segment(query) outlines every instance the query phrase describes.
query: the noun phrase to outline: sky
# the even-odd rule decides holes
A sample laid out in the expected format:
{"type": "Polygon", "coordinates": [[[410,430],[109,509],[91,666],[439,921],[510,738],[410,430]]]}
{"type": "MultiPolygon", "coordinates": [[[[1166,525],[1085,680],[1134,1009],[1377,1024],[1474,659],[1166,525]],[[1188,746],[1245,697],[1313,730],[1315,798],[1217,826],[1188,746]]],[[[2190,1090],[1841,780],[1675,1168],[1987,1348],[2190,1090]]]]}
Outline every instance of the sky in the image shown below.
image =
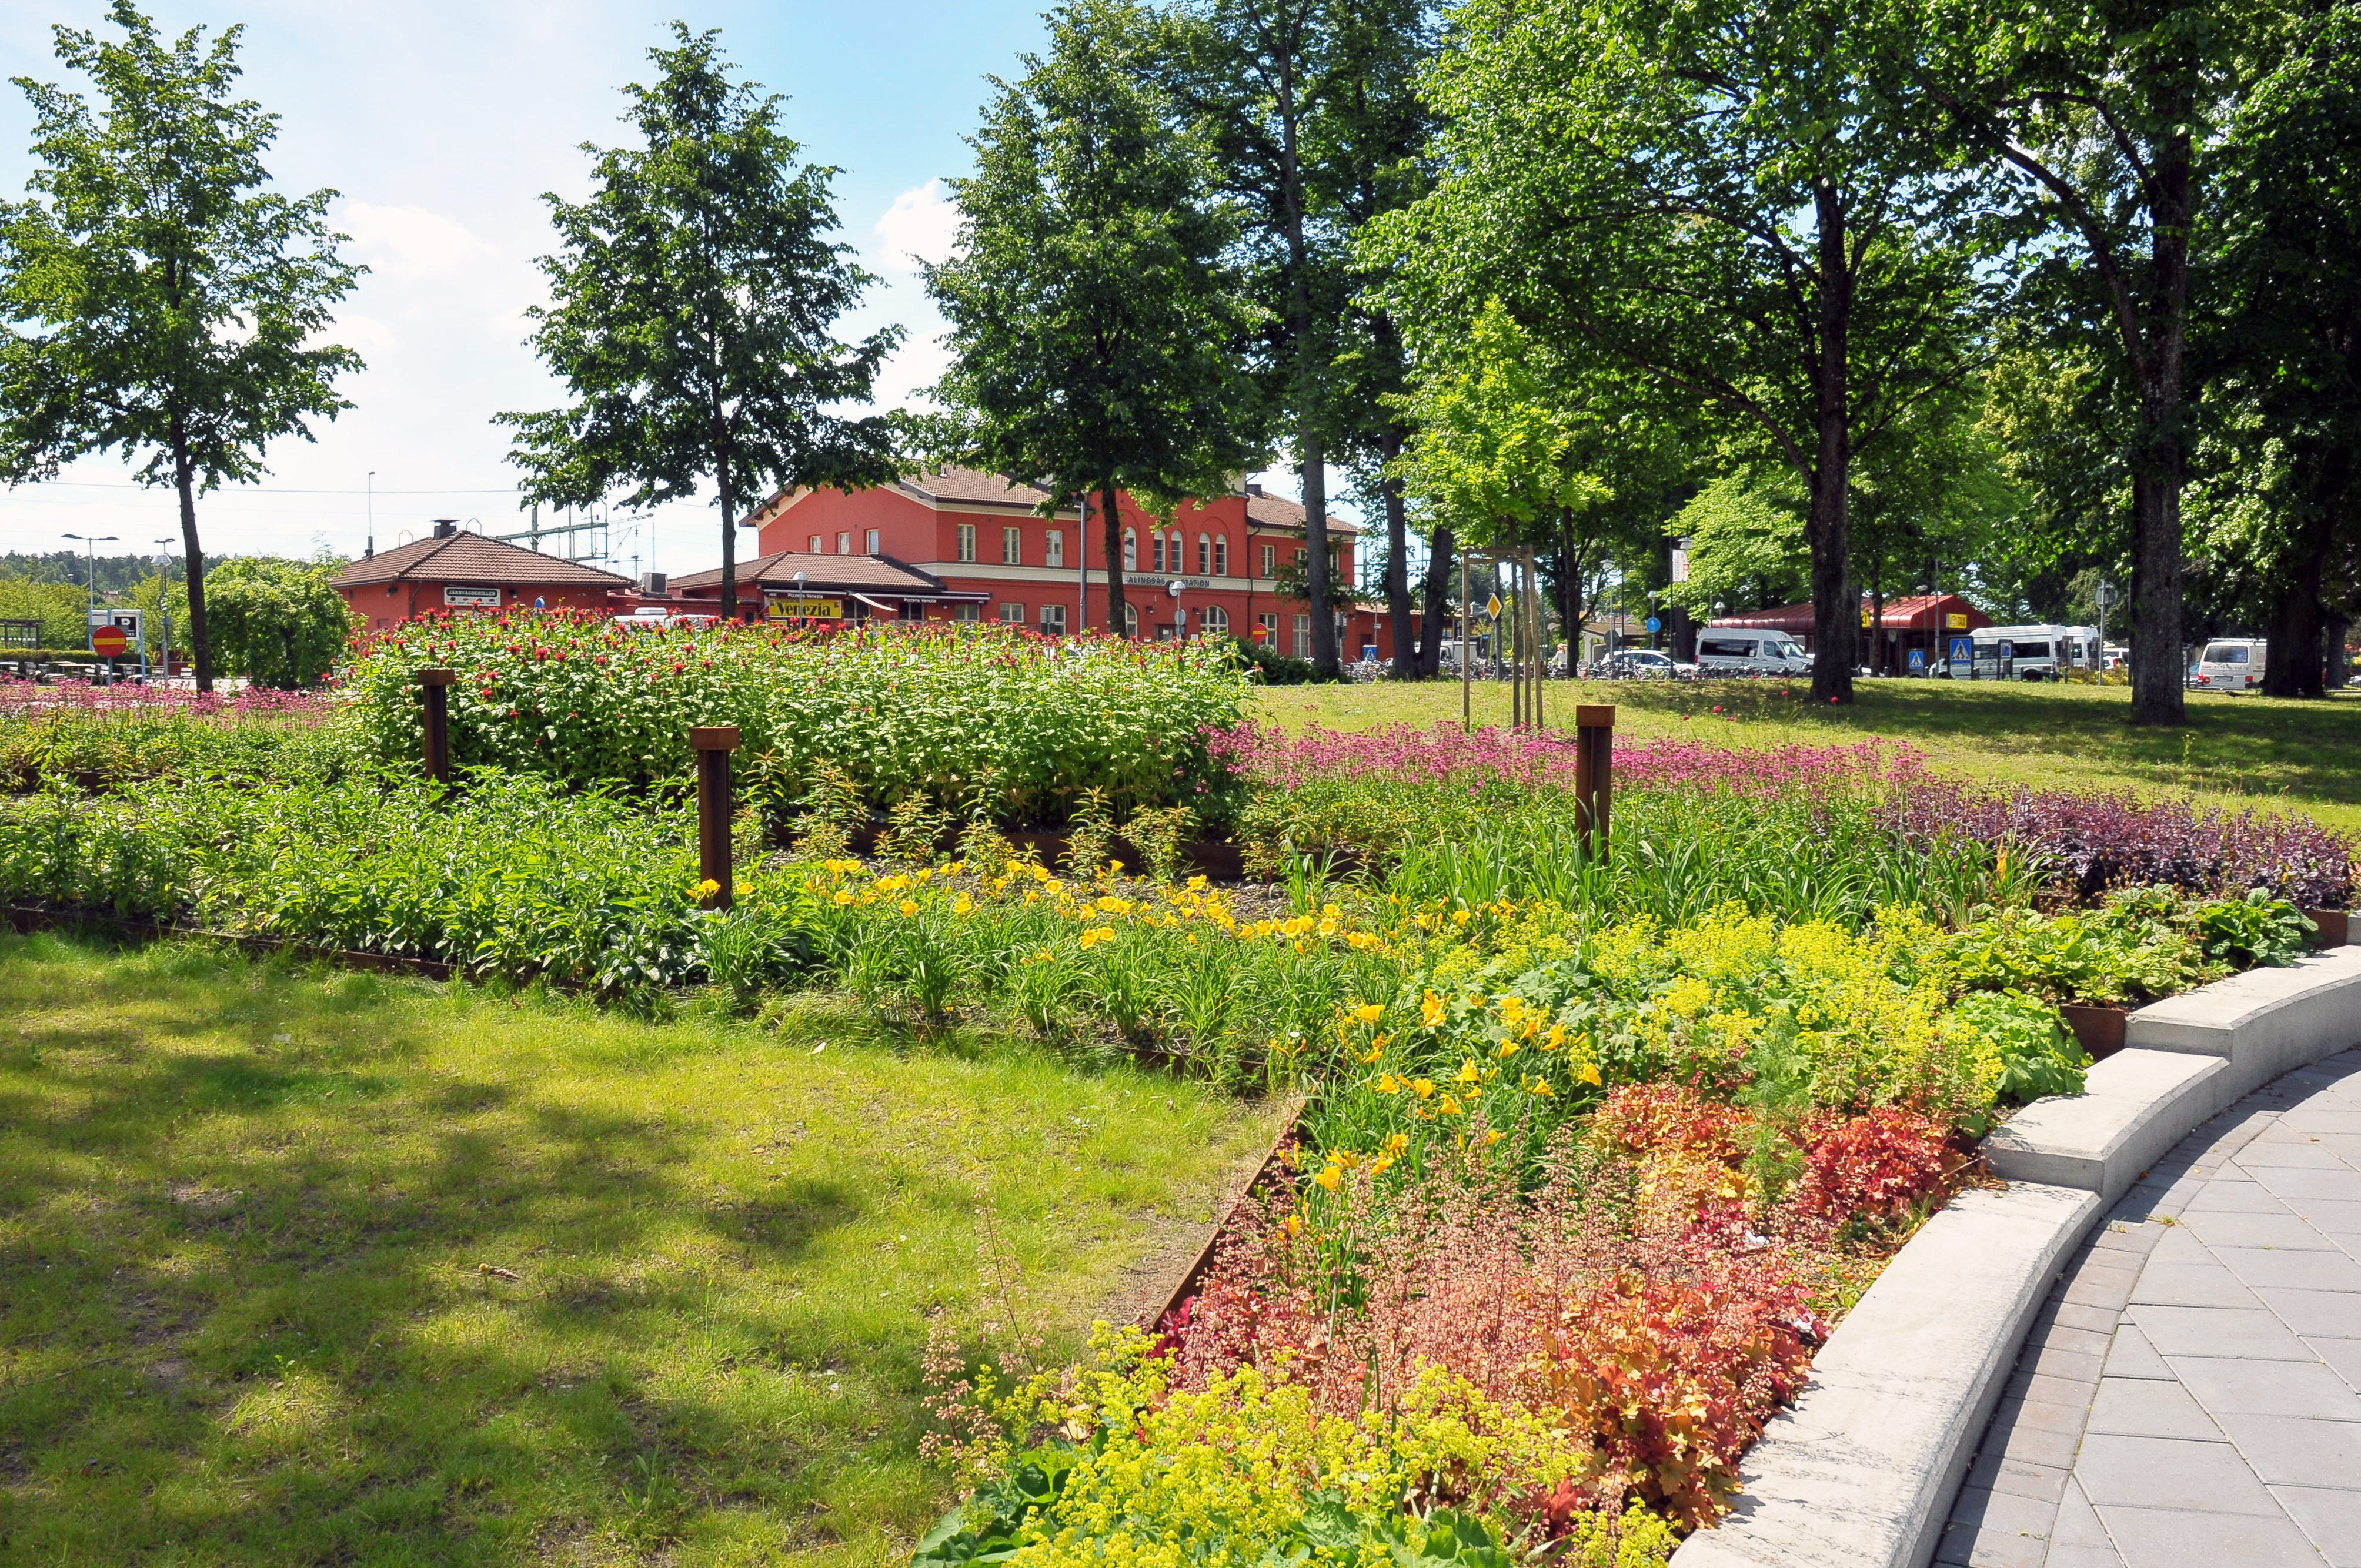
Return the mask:
{"type": "MultiPolygon", "coordinates": [[[[782,121],[811,161],[833,165],[841,236],[882,280],[839,331],[848,342],[891,322],[908,331],[878,390],[884,407],[905,401],[940,372],[940,325],[909,258],[946,255],[957,226],[946,182],[970,167],[966,144],[996,74],[1013,75],[1043,38],[1038,0],[708,1],[693,12],[620,0],[225,0],[220,7],[153,0],[151,13],[167,33],[243,23],[244,92],[282,117],[268,168],[284,191],[336,190],[330,216],[370,272],[343,304],[336,337],[363,354],[368,368],[338,383],[355,407],[269,449],[267,481],[200,499],[200,533],[210,554],[359,554],[372,527],[379,549],[423,535],[437,516],[476,521],[488,534],[526,528],[496,411],[559,407],[565,395],[525,344],[528,308],[545,295],[534,261],[555,243],[541,193],[587,194],[589,161],[579,145],[623,141],[621,84],[651,74],[645,50],[668,38],[673,19],[719,31],[724,50],[748,79],[786,97],[782,121]]],[[[93,457],[45,483],[0,491],[0,552],[79,548],[63,534],[117,534],[100,553],[155,552],[179,527],[171,490],[135,488],[126,462],[93,457]]],[[[719,525],[708,498],[609,522],[604,543],[616,570],[683,573],[719,563],[719,525]]],[[[10,0],[0,7],[0,74],[88,88],[54,59],[53,23],[112,34],[103,0],[10,0]]],[[[29,173],[30,110],[19,90],[0,85],[0,193],[16,194],[29,173]]]]}

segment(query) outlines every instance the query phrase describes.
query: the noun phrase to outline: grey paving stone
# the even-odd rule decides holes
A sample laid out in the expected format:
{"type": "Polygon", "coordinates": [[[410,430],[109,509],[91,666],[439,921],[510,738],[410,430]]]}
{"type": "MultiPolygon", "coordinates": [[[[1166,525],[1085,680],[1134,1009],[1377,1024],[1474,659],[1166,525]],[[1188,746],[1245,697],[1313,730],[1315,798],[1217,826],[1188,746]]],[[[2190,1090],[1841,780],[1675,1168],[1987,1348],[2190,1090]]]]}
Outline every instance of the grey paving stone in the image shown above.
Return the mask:
{"type": "Polygon", "coordinates": [[[2268,1485],[2345,1489],[2361,1488],[2361,1424],[2252,1414],[2223,1414],[2219,1423],[2255,1475],[2268,1485]]]}
{"type": "Polygon", "coordinates": [[[2361,1264],[2340,1251],[2279,1249],[2262,1245],[2241,1246],[2234,1245],[2216,1248],[2214,1255],[2249,1287],[2275,1287],[2313,1291],[2344,1292],[2361,1295],[2361,1264]]]}
{"type": "Polygon", "coordinates": [[[2336,1245],[2317,1227],[2297,1214],[2260,1214],[2221,1212],[2190,1212],[2181,1222],[2181,1227],[2210,1248],[2236,1246],[2336,1252],[2336,1245]]]}
{"type": "Polygon", "coordinates": [[[2361,1292],[2325,1291],[2264,1288],[2255,1291],[2264,1304],[2300,1335],[2331,1337],[2361,1337],[2361,1292]]]}
{"type": "Polygon", "coordinates": [[[2101,1354],[2045,1345],[2026,1348],[2027,1359],[2023,1365],[2037,1376],[2059,1377],[2067,1380],[2094,1385],[2101,1375],[2104,1359],[2101,1354]]]}
{"type": "Polygon", "coordinates": [[[2110,1337],[2120,1321],[2120,1312],[2105,1309],[2061,1302],[2037,1316],[2028,1339],[2045,1334],[2054,1326],[2088,1331],[2110,1337]]]}
{"type": "Polygon", "coordinates": [[[2066,1430],[2025,1424],[2006,1429],[1995,1427],[1987,1431],[1979,1458],[1999,1464],[2024,1464],[2057,1469],[2062,1473],[2073,1467],[2081,1433],[2080,1426],[2066,1430]]]}
{"type": "MultiPolygon", "coordinates": [[[[2110,1347],[2113,1336],[2113,1322],[2097,1331],[2055,1323],[2037,1334],[2028,1336],[2028,1344],[2103,1358],[2110,1347]]],[[[2101,1309],[2074,1309],[2081,1311],[2103,1312],[2101,1309]]]]}
{"type": "Polygon", "coordinates": [[[2085,1411],[2095,1394],[2097,1376],[2082,1378],[2026,1374],[2021,1383],[2012,1383],[2008,1397],[2027,1402],[2068,1407],[2085,1411]]]}
{"type": "Polygon", "coordinates": [[[2167,1228],[2157,1224],[2112,1221],[2094,1233],[2089,1244],[2092,1252],[2125,1252],[2144,1255],[2152,1248],[2167,1228]]]}
{"type": "Polygon", "coordinates": [[[2152,1260],[2142,1275],[2130,1299],[2132,1304],[2209,1308],[2253,1308],[2262,1305],[2231,1270],[2218,1263],[2166,1263],[2152,1260]]]}
{"type": "Polygon", "coordinates": [[[2238,1155],[2235,1164],[2251,1170],[2268,1168],[2296,1169],[2339,1169],[2344,1165],[2335,1153],[2313,1135],[2291,1136],[2283,1139],[2257,1138],[2238,1155]]]}
{"type": "Polygon", "coordinates": [[[2273,1487],[2273,1495],[2295,1523],[2308,1535],[2333,1568],[2361,1568],[2361,1495],[2353,1491],[2285,1487],[2273,1487]]]}
{"type": "Polygon", "coordinates": [[[2078,1439],[2085,1424],[2089,1408],[2084,1404],[2055,1404],[2015,1398],[2004,1400],[1996,1408],[1983,1441],[1988,1444],[2006,1441],[2006,1434],[2020,1431],[2063,1434],[2070,1440],[2078,1439]]]}
{"type": "Polygon", "coordinates": [[[2104,1369],[2104,1376],[2118,1378],[2149,1378],[2169,1380],[2175,1376],[2139,1328],[2126,1323],[2118,1330],[2104,1369]]]}
{"type": "Polygon", "coordinates": [[[2199,1506],[2208,1511],[2276,1518],[2279,1510],[2261,1484],[2230,1443],[2086,1432],[2075,1468],[2074,1475],[2103,1519],[2110,1505],[2136,1508],[2183,1508],[2199,1506]]]}
{"type": "Polygon", "coordinates": [[[2063,1464],[2047,1464],[1989,1453],[1979,1457],[1971,1467],[1964,1484],[1967,1487],[1987,1489],[2055,1505],[2070,1470],[2072,1455],[2069,1452],[2063,1464]]]}
{"type": "Polygon", "coordinates": [[[2339,1134],[2361,1136],[2361,1111],[2341,1111],[2304,1103],[2283,1114],[2281,1124],[2293,1132],[2306,1134],[2339,1134]]]}
{"type": "Polygon", "coordinates": [[[1952,1514],[1952,1525],[1983,1535],[2026,1535],[2046,1540],[2056,1513],[2053,1504],[1979,1486],[1963,1488],[1952,1514]]]}
{"type": "Polygon", "coordinates": [[[1946,1536],[1934,1561],[1949,1568],[2042,1568],[2049,1545],[2044,1538],[2011,1531],[1959,1530],[1946,1536]]]}
{"type": "Polygon", "coordinates": [[[2175,1381],[2110,1377],[2102,1380],[2087,1422],[2087,1432],[2182,1439],[2196,1442],[2221,1442],[2224,1435],[2186,1387],[2175,1381]]]}
{"type": "Polygon", "coordinates": [[[2338,1132],[2317,1135],[2318,1146],[2333,1152],[2348,1167],[2361,1160],[2361,1134],[2338,1132]]]}
{"type": "Polygon", "coordinates": [[[2347,1384],[2361,1391],[2361,1338],[2341,1338],[2326,1336],[2313,1336],[2303,1341],[2307,1346],[2347,1384]]]}
{"type": "Polygon", "coordinates": [[[2043,1561],[2043,1568],[2124,1568],[2123,1560],[2111,1543],[2103,1538],[2099,1544],[2069,1546],[2052,1543],[2048,1556],[2043,1561]]]}
{"type": "Polygon", "coordinates": [[[2203,1190],[2187,1205],[2190,1212],[2237,1212],[2282,1213],[2288,1211],[2275,1195],[2257,1182],[2243,1179],[2217,1179],[2208,1183],[2203,1190]]]}
{"type": "Polygon", "coordinates": [[[2361,1201],[2307,1199],[2299,1201],[2290,1207],[2307,1223],[2334,1237],[2361,1235],[2361,1201]]]}
{"type": "Polygon", "coordinates": [[[2310,1361],[2319,1358],[2268,1310],[2151,1306],[2132,1307],[2130,1315],[2156,1349],[2168,1358],[2178,1355],[2233,1356],[2263,1359],[2310,1361]]]}
{"type": "Polygon", "coordinates": [[[2138,1269],[2088,1267],[2079,1271],[2068,1283],[2062,1299],[2067,1304],[2118,1309],[2127,1304],[2138,1277],[2138,1269]]]}
{"type": "Polygon", "coordinates": [[[2169,1365],[2182,1386],[2213,1415],[2246,1414],[2271,1415],[2328,1420],[2361,1421],[2361,1393],[2356,1393],[2326,1364],[2191,1358],[2175,1358],[2169,1365]]]}
{"type": "Polygon", "coordinates": [[[2339,1164],[2334,1169],[2314,1169],[2263,1167],[2253,1169],[2257,1182],[2274,1196],[2289,1202],[2308,1198],[2347,1202],[2361,1201],[2361,1172],[2339,1164]]]}
{"type": "Polygon", "coordinates": [[[2289,1519],[2275,1510],[2268,1518],[2244,1518],[2220,1513],[2163,1508],[2112,1507],[2101,1502],[2096,1508],[2126,1568],[2320,1568],[2321,1560],[2302,1533],[2289,1519]]]}
{"type": "Polygon", "coordinates": [[[2103,1525],[2077,1482],[2070,1478],[2059,1504],[2057,1519],[2051,1531],[2052,1562],[2057,1562],[2059,1552],[2103,1551],[2112,1559],[2115,1554],[2103,1525]]]}

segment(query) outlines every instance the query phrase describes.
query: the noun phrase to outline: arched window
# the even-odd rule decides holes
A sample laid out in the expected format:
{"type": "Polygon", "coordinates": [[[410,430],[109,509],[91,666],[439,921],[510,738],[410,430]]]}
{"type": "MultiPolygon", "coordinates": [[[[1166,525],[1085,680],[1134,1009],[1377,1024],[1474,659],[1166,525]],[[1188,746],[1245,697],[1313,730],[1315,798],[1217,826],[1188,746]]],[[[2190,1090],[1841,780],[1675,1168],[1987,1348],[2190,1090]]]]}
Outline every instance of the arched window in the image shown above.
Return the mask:
{"type": "Polygon", "coordinates": [[[1226,610],[1219,606],[1204,606],[1199,612],[1201,632],[1207,635],[1227,635],[1230,623],[1226,610]]]}
{"type": "Polygon", "coordinates": [[[1170,570],[1174,576],[1181,575],[1185,569],[1184,565],[1185,540],[1181,532],[1176,530],[1170,533],[1169,554],[1170,570]]]}
{"type": "Polygon", "coordinates": [[[1126,529],[1123,535],[1123,569],[1127,572],[1137,571],[1137,543],[1135,530],[1126,529]]]}
{"type": "Polygon", "coordinates": [[[1212,555],[1210,536],[1200,533],[1197,542],[1197,573],[1202,576],[1210,574],[1212,570],[1212,555]]]}
{"type": "Polygon", "coordinates": [[[1138,635],[1138,609],[1136,604],[1127,601],[1125,605],[1125,636],[1136,639],[1138,635]]]}

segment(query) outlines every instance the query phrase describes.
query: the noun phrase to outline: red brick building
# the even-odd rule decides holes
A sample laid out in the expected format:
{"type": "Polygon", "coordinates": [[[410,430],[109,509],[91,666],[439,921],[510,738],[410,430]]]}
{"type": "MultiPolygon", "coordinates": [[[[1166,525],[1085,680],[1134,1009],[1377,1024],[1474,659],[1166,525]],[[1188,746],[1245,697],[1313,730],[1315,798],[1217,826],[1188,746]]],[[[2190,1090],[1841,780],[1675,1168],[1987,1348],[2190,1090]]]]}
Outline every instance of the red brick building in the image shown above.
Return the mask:
{"type": "Polygon", "coordinates": [[[356,561],[338,573],[331,583],[368,631],[381,630],[430,611],[462,609],[571,608],[616,614],[632,608],[631,582],[620,575],[553,557],[437,522],[433,536],[356,561]]]}
{"type": "MultiPolygon", "coordinates": [[[[744,521],[758,530],[758,560],[766,605],[793,597],[793,573],[806,572],[807,592],[831,585],[816,598],[840,598],[846,620],[891,613],[905,620],[997,620],[1059,634],[1105,629],[1107,587],[1104,521],[1094,498],[1086,520],[1071,505],[1038,516],[1047,493],[993,475],[952,467],[851,494],[827,488],[774,496],[744,521]],[[858,587],[845,557],[869,557],[904,585],[898,593],[882,576],[873,590],[858,587]]],[[[1250,485],[1243,493],[1182,504],[1170,521],[1158,520],[1125,495],[1119,498],[1127,634],[1161,640],[1213,632],[1253,638],[1258,630],[1283,652],[1309,656],[1311,623],[1306,604],[1281,597],[1275,579],[1283,566],[1301,566],[1306,534],[1303,508],[1250,485]]],[[[1367,609],[1339,617],[1343,654],[1349,661],[1371,644],[1390,648],[1377,614],[1367,609]]],[[[1330,520],[1335,581],[1354,580],[1358,529],[1347,521],[1330,520]]],[[[719,572],[675,579],[671,588],[683,598],[719,597],[719,572]]]]}

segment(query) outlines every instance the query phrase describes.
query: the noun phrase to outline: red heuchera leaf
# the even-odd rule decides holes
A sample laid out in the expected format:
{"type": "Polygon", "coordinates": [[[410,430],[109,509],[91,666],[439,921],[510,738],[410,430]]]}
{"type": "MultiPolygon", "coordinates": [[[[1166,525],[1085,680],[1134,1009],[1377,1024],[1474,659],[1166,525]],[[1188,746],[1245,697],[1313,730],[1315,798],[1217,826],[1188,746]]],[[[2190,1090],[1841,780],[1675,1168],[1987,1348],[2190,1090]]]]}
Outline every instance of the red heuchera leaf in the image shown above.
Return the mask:
{"type": "Polygon", "coordinates": [[[1883,1106],[1856,1117],[1826,1116],[1816,1123],[1809,1136],[1806,1169],[1789,1201],[1803,1213],[1839,1220],[1856,1215],[1881,1220],[1900,1219],[1921,1201],[1940,1190],[1949,1158],[1945,1130],[1932,1120],[1903,1109],[1883,1106]]]}

